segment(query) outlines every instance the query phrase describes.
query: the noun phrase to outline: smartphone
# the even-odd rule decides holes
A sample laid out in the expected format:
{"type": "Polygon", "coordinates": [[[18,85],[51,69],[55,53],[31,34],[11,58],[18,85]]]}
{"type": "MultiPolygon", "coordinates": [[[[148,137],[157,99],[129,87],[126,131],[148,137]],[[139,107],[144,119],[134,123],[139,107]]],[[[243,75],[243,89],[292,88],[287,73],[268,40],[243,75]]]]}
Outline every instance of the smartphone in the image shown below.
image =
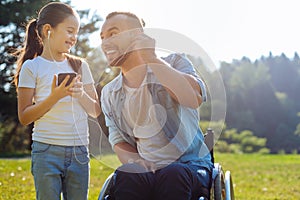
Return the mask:
{"type": "Polygon", "coordinates": [[[59,73],[58,76],[58,85],[60,85],[66,77],[67,76],[69,75],[70,77],[66,84],[66,86],[70,85],[72,81],[76,76],[77,74],[75,72],[72,72],[68,73],[59,73]]]}

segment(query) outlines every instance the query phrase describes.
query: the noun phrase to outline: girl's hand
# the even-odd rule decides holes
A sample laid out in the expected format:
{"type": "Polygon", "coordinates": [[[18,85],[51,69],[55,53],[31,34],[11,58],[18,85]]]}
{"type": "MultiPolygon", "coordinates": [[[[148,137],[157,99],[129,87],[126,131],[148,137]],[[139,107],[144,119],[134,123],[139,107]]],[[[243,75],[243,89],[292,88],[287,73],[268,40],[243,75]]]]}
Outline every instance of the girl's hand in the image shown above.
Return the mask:
{"type": "Polygon", "coordinates": [[[59,86],[56,85],[57,79],[57,75],[54,75],[53,82],[52,80],[51,95],[53,95],[58,100],[62,98],[72,94],[72,92],[70,92],[70,90],[74,85],[76,80],[74,78],[72,81],[70,85],[66,86],[68,79],[69,81],[70,76],[68,75],[59,86]]]}
{"type": "Polygon", "coordinates": [[[81,76],[79,75],[77,76],[76,76],[74,85],[72,85],[74,86],[70,88],[69,91],[70,92],[72,97],[76,98],[80,98],[82,97],[84,92],[83,85],[83,84],[80,79],[81,79],[81,76]]]}

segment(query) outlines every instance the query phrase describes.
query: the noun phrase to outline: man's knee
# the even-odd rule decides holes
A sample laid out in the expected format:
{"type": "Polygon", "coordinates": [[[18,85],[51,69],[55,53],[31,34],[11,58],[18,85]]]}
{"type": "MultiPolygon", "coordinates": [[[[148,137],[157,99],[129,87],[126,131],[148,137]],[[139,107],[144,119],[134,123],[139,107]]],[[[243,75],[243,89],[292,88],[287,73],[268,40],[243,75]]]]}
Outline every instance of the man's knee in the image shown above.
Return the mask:
{"type": "Polygon", "coordinates": [[[129,173],[130,174],[139,173],[143,173],[147,172],[147,169],[146,169],[142,166],[136,163],[127,163],[129,164],[124,164],[117,169],[117,172],[125,175],[129,173]]]}

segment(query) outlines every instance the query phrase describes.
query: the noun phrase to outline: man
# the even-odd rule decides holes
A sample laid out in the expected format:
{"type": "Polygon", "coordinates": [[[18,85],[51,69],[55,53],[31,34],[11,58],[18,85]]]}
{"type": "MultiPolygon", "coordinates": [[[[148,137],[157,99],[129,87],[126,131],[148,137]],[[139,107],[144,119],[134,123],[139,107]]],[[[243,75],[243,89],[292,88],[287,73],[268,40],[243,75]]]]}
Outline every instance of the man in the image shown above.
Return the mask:
{"type": "Polygon", "coordinates": [[[199,127],[199,115],[197,109],[206,98],[205,88],[203,82],[196,74],[192,65],[184,55],[172,54],[163,59],[157,57],[155,53],[155,41],[143,32],[143,24],[136,15],[126,12],[113,12],[107,16],[101,31],[102,47],[110,66],[121,66],[121,73],[103,88],[101,98],[102,107],[109,132],[109,141],[123,165],[116,170],[113,185],[111,192],[115,199],[131,199],[135,200],[150,199],[158,200],[163,199],[177,200],[190,199],[197,199],[202,196],[208,199],[212,166],[210,154],[204,143],[203,135],[199,127]]]}

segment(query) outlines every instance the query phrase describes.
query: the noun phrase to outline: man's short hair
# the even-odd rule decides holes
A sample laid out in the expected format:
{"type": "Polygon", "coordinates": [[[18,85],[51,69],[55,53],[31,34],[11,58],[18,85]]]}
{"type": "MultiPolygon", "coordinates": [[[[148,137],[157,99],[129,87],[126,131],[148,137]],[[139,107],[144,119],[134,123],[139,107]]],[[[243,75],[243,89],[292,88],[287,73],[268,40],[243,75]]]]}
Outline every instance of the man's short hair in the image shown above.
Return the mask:
{"type": "Polygon", "coordinates": [[[140,23],[141,27],[145,27],[145,23],[143,19],[138,18],[137,15],[134,14],[130,12],[116,11],[110,13],[106,16],[106,20],[107,20],[113,17],[113,16],[120,15],[125,15],[127,16],[135,19],[140,23]]]}

